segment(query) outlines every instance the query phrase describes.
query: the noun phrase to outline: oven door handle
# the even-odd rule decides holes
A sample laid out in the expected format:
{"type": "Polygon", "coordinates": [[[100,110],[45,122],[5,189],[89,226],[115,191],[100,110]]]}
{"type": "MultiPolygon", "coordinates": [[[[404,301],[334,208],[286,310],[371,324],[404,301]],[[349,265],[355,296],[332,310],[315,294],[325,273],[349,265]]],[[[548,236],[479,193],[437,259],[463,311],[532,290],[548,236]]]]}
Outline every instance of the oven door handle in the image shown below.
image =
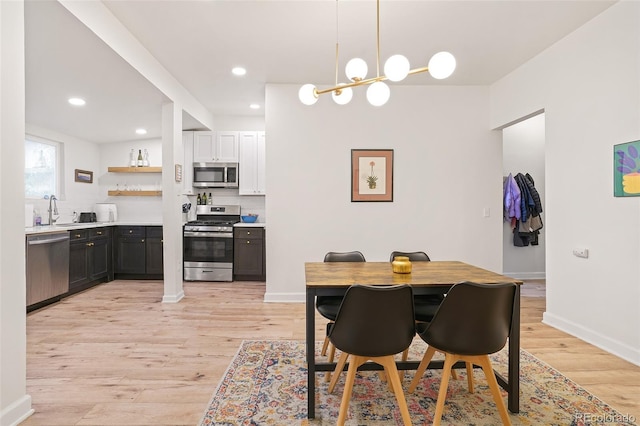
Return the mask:
{"type": "Polygon", "coordinates": [[[186,237],[194,237],[217,238],[233,238],[233,233],[217,232],[200,232],[188,231],[184,231],[183,236],[186,237]]]}

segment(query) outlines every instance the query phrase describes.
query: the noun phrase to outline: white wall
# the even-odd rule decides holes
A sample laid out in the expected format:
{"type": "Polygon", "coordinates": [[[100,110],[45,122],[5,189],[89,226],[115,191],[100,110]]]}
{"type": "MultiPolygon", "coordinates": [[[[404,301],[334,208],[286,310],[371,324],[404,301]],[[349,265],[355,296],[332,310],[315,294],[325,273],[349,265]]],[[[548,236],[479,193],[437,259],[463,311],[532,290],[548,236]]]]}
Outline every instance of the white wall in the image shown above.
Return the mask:
{"type": "MultiPolygon", "coordinates": [[[[71,221],[74,212],[91,212],[95,203],[101,201],[98,180],[100,173],[99,149],[97,144],[81,140],[47,129],[28,124],[25,131],[31,135],[62,143],[64,154],[64,194],[55,194],[59,200],[57,203],[60,216],[57,223],[67,223],[71,221]],[[74,169],[94,171],[94,180],[93,184],[75,182],[74,175],[74,169]]],[[[39,200],[27,199],[26,203],[31,204],[38,209],[44,224],[47,220],[48,200],[39,200]]]]}
{"type": "Polygon", "coordinates": [[[118,221],[133,222],[162,222],[162,197],[152,196],[137,197],[133,196],[108,196],[108,190],[125,189],[125,185],[130,190],[134,189],[145,190],[162,190],[162,175],[158,173],[108,173],[108,167],[126,167],[129,163],[129,155],[132,148],[137,158],[138,150],[148,149],[150,166],[162,167],[162,139],[149,139],[144,140],[117,143],[101,144],[99,150],[100,168],[94,179],[97,177],[100,187],[99,202],[115,203],[118,210],[118,221]]]}
{"type": "Polygon", "coordinates": [[[216,125],[213,130],[222,131],[234,131],[238,130],[247,131],[265,131],[265,116],[215,116],[214,119],[216,125]]]}
{"type": "MultiPolygon", "coordinates": [[[[514,177],[517,173],[528,174],[534,179],[536,189],[540,195],[544,211],[545,191],[545,138],[544,113],[536,116],[503,129],[503,175],[507,176],[510,172],[514,177]]],[[[513,245],[513,232],[510,222],[503,222],[503,270],[506,275],[522,279],[545,279],[545,235],[546,227],[541,228],[538,238],[538,245],[529,245],[525,247],[518,247],[513,245]]],[[[543,224],[546,220],[546,212],[543,211],[542,218],[543,224]]]]}
{"type": "Polygon", "coordinates": [[[32,414],[31,398],[26,389],[26,313],[25,240],[23,227],[24,171],[25,97],[24,42],[24,5],[22,1],[0,2],[0,94],[0,188],[0,394],[0,425],[14,425],[32,414]]]}
{"type": "Polygon", "coordinates": [[[547,311],[544,315],[545,322],[640,365],[640,198],[614,198],[613,193],[613,145],[640,139],[640,2],[619,2],[532,60],[492,86],[492,127],[499,127],[520,117],[544,108],[546,133],[546,187],[547,285],[547,311]],[[577,247],[589,248],[589,259],[574,257],[571,251],[577,247]]]}
{"type": "MultiPolygon", "coordinates": [[[[97,202],[103,202],[116,203],[118,210],[118,220],[129,222],[162,222],[162,197],[108,196],[108,190],[123,189],[125,185],[143,190],[161,190],[162,180],[161,174],[152,173],[146,174],[108,173],[108,167],[123,167],[128,165],[130,149],[134,149],[137,155],[138,149],[148,149],[151,166],[162,166],[162,143],[160,139],[149,139],[137,141],[105,144],[99,145],[99,166],[93,178],[99,182],[97,202]]],[[[266,222],[266,217],[264,196],[238,196],[238,189],[207,188],[205,192],[213,194],[214,203],[240,205],[243,214],[254,213],[259,215],[259,222],[266,222]]],[[[224,123],[248,127],[228,127],[229,130],[256,130],[255,120],[246,120],[230,117],[224,123]]],[[[181,203],[192,202],[192,209],[196,204],[196,196],[189,196],[183,195],[181,203]]],[[[198,190],[201,194],[205,190],[198,190]]]]}
{"type": "Polygon", "coordinates": [[[268,232],[267,245],[267,300],[304,300],[304,262],[321,261],[327,251],[361,250],[369,261],[387,261],[392,250],[425,250],[433,260],[461,260],[498,272],[502,270],[502,151],[500,133],[489,131],[489,93],[487,87],[448,87],[392,86],[390,103],[380,108],[371,107],[366,101],[364,91],[355,90],[353,103],[343,107],[336,105],[327,94],[313,107],[302,106],[297,97],[298,85],[267,85],[266,102],[267,163],[266,167],[268,232]],[[350,149],[394,149],[394,202],[350,202],[350,149]],[[483,217],[483,208],[490,208],[490,218],[483,217]]]}

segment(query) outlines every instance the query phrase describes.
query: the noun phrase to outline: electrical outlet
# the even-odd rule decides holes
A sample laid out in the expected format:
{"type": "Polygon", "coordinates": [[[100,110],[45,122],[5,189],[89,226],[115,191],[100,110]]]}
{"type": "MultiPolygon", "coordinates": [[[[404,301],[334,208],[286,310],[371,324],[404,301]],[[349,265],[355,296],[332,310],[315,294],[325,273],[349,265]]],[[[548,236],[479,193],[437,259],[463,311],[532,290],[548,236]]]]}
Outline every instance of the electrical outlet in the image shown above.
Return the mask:
{"type": "Polygon", "coordinates": [[[589,252],[587,248],[576,248],[573,250],[573,254],[577,257],[586,258],[588,258],[589,254],[589,252]]]}

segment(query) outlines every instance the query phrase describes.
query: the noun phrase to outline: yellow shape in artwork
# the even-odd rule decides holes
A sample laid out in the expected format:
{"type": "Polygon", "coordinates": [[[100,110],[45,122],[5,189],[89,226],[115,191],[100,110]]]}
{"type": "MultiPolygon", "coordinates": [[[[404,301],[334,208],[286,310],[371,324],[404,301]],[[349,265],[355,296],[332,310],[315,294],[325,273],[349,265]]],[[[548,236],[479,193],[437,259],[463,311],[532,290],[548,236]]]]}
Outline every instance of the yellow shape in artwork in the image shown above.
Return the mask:
{"type": "Polygon", "coordinates": [[[623,191],[629,194],[640,194],[640,173],[631,173],[623,175],[622,179],[623,191]]]}

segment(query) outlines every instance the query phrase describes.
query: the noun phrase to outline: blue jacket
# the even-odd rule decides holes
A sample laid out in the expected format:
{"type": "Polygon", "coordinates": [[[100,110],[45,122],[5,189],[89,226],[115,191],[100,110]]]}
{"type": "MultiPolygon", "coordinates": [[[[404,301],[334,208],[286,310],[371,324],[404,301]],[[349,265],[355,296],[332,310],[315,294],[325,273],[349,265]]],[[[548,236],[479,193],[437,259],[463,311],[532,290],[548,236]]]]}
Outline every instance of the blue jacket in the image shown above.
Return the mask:
{"type": "Polygon", "coordinates": [[[504,217],[505,221],[511,221],[512,217],[518,220],[521,218],[521,192],[516,182],[511,173],[505,178],[503,194],[504,208],[504,217]]]}

